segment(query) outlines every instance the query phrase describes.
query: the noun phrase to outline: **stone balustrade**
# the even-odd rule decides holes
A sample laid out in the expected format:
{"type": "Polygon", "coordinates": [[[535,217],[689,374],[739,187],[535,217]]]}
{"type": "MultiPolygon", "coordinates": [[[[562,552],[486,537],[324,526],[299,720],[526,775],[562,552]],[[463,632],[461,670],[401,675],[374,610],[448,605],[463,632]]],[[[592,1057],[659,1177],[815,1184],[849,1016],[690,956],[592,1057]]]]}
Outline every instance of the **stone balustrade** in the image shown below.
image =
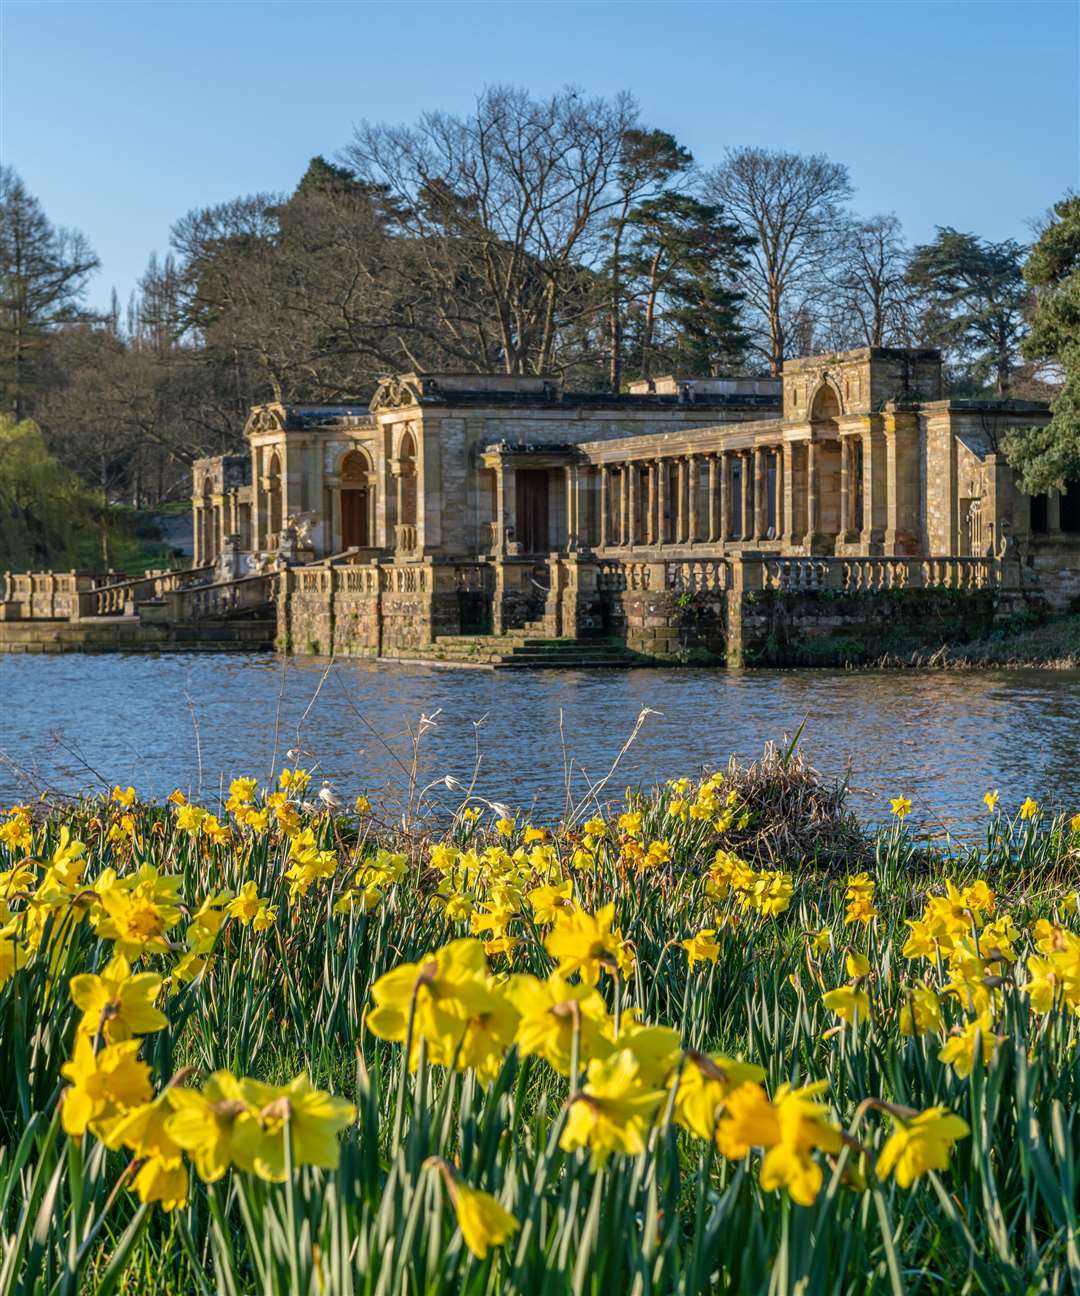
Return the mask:
{"type": "Polygon", "coordinates": [[[411,524],[400,524],[395,527],[395,548],[398,553],[405,554],[411,554],[416,552],[418,547],[418,530],[416,526],[411,524]]]}
{"type": "Polygon", "coordinates": [[[931,589],[974,590],[988,588],[1018,588],[1020,584],[1019,564],[990,558],[945,556],[939,557],[824,557],[790,556],[734,559],[741,563],[746,587],[793,591],[834,589],[850,593],[876,593],[888,590],[931,589]]]}
{"type": "Polygon", "coordinates": [[[236,580],[205,585],[192,585],[168,591],[164,598],[166,619],[173,624],[185,624],[252,613],[273,604],[277,591],[278,573],[264,573],[242,577],[236,580]]]}

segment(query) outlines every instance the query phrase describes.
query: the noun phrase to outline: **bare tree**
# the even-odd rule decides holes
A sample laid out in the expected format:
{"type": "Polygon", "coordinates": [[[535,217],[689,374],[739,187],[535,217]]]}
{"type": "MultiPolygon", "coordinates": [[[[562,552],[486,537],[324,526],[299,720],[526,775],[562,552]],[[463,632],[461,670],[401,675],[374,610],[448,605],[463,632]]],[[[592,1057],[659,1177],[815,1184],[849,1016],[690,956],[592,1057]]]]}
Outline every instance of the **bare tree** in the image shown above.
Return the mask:
{"type": "Polygon", "coordinates": [[[429,291],[430,324],[470,368],[503,367],[507,373],[544,372],[558,366],[559,332],[586,313],[603,309],[603,293],[596,302],[582,300],[580,272],[600,266],[606,251],[605,226],[623,199],[616,181],[628,133],[636,124],[637,107],[628,95],[588,100],[572,88],[539,102],[517,88],[495,87],[483,92],[469,117],[425,112],[413,128],[366,124],[357,130],[345,156],[362,180],[384,187],[399,206],[403,229],[429,291]]]}
{"type": "Polygon", "coordinates": [[[772,373],[778,376],[789,349],[789,322],[798,319],[804,336],[808,306],[836,254],[843,223],[839,207],[853,192],[846,168],[821,155],[806,156],[756,147],[729,150],[723,164],[709,172],[704,180],[707,199],[723,206],[728,217],[736,221],[755,241],[738,283],[749,305],[758,315],[757,348],[767,359],[772,373]]]}
{"type": "Polygon", "coordinates": [[[905,244],[899,220],[892,214],[852,220],[843,229],[837,264],[828,277],[830,325],[826,343],[837,350],[855,346],[912,346],[918,334],[918,296],[907,281],[910,251],[905,244]]]}

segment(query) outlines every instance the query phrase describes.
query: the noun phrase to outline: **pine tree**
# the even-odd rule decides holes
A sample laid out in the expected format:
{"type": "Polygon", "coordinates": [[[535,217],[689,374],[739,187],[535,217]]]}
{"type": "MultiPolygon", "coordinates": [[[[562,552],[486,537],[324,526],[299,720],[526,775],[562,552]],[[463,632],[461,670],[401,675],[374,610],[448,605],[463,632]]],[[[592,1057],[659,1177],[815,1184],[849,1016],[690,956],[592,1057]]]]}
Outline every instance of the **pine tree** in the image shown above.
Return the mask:
{"type": "Polygon", "coordinates": [[[49,333],[59,325],[86,317],[82,304],[88,279],[99,263],[82,234],[52,226],[40,204],[10,167],[0,167],[0,408],[10,410],[18,421],[28,412],[41,377],[49,333]]]}
{"type": "Polygon", "coordinates": [[[1022,346],[1024,357],[1045,370],[1059,370],[1064,381],[1051,406],[1052,419],[1044,428],[1012,431],[1006,439],[1006,453],[1010,463],[1021,473],[1022,488],[1032,494],[1064,489],[1069,481],[1080,481],[1080,195],[1069,195],[1054,206],[1052,218],[1035,244],[1024,267],[1024,278],[1036,295],[1030,331],[1022,346]]]}

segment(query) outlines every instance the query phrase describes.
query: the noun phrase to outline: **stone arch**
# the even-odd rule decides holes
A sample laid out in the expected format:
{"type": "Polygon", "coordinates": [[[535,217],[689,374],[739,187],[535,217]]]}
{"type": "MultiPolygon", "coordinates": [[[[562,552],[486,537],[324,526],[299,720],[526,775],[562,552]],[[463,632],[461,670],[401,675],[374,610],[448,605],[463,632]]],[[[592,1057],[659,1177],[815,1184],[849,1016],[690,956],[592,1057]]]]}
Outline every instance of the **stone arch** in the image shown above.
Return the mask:
{"type": "Polygon", "coordinates": [[[843,414],[843,405],[840,391],[832,379],[825,377],[820,383],[808,405],[809,419],[812,423],[818,422],[833,423],[843,414]]]}
{"type": "Polygon", "coordinates": [[[398,525],[414,528],[417,524],[417,446],[411,427],[407,427],[399,440],[396,468],[398,480],[398,525]]]}
{"type": "Polygon", "coordinates": [[[217,519],[213,499],[213,485],[210,473],[206,473],[202,480],[200,520],[201,533],[200,542],[200,554],[203,564],[213,563],[217,556],[217,519]]]}
{"type": "Polygon", "coordinates": [[[814,497],[810,525],[813,545],[821,552],[834,552],[837,538],[844,529],[841,483],[842,473],[842,448],[840,437],[839,420],[843,412],[842,395],[835,382],[826,376],[818,386],[808,407],[815,464],[815,483],[809,493],[814,497]]]}
{"type": "Polygon", "coordinates": [[[274,449],[267,463],[266,482],[266,511],[268,536],[274,536],[273,544],[277,545],[283,522],[282,473],[280,455],[274,449]]]}
{"type": "Polygon", "coordinates": [[[371,547],[372,542],[374,479],[370,459],[361,448],[353,446],[341,456],[338,466],[338,480],[340,532],[340,549],[371,547]]]}

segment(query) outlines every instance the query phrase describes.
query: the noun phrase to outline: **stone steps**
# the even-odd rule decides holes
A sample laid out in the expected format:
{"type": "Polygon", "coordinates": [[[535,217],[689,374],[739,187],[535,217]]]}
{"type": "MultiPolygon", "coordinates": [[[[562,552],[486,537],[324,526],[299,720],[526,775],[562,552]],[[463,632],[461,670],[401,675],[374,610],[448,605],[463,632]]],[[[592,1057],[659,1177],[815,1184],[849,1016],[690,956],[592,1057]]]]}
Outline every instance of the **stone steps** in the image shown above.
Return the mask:
{"type": "Polygon", "coordinates": [[[628,653],[621,642],[603,639],[589,640],[564,639],[517,633],[505,636],[484,635],[438,636],[430,649],[409,650],[399,655],[411,659],[451,665],[522,669],[612,668],[634,665],[638,660],[634,654],[628,653]]]}

